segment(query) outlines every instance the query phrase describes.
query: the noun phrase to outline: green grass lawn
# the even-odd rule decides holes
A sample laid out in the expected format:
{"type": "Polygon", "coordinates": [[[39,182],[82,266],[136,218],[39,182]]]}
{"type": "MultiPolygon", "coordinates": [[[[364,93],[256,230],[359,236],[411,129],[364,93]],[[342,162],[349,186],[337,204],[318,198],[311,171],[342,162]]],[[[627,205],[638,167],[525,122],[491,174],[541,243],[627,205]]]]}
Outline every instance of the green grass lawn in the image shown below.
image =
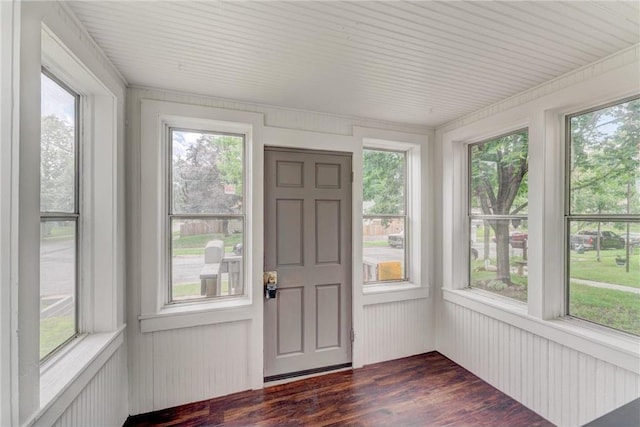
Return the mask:
{"type": "Polygon", "coordinates": [[[64,317],[52,317],[40,320],[40,359],[45,356],[76,333],[75,328],[74,320],[71,316],[64,317]]]}
{"type": "MultiPolygon", "coordinates": [[[[56,226],[48,228],[42,238],[43,241],[51,242],[56,241],[65,241],[74,239],[76,230],[75,226],[56,226]]],[[[47,228],[47,225],[41,225],[41,232],[47,228]]]]}
{"type": "Polygon", "coordinates": [[[188,283],[186,284],[179,284],[173,285],[172,294],[173,298],[178,298],[190,296],[200,296],[201,283],[188,283]]]}
{"type": "Polygon", "coordinates": [[[226,237],[221,234],[205,234],[181,237],[179,236],[179,232],[174,232],[172,244],[173,256],[196,255],[203,255],[206,244],[211,240],[223,240],[224,242],[225,253],[231,253],[235,245],[242,242],[242,234],[238,233],[232,234],[226,237]]]}
{"type": "Polygon", "coordinates": [[[630,255],[629,273],[624,266],[618,266],[615,261],[616,257],[625,257],[625,249],[609,249],[600,251],[600,261],[596,261],[596,251],[587,251],[581,255],[571,250],[570,259],[570,277],[574,278],[640,288],[640,249],[636,248],[633,255],[630,255]]]}
{"type": "Polygon", "coordinates": [[[375,241],[365,241],[363,242],[363,246],[364,248],[371,247],[384,247],[389,246],[388,242],[385,240],[379,240],[375,241]]]}
{"type": "MultiPolygon", "coordinates": [[[[201,292],[201,282],[194,283],[178,284],[173,285],[172,294],[173,298],[197,297],[201,297],[200,290],[201,292]]],[[[221,289],[222,295],[228,294],[229,289],[228,280],[222,279],[221,289]]]]}
{"type": "Polygon", "coordinates": [[[602,324],[627,332],[640,336],[640,295],[621,291],[598,288],[590,286],[571,283],[570,292],[570,303],[569,314],[576,317],[602,324]]]}
{"type": "MultiPolygon", "coordinates": [[[[629,292],[593,287],[572,282],[570,290],[570,315],[604,325],[640,336],[640,295],[629,292]]],[[[639,288],[640,266],[630,266],[630,273],[626,273],[624,267],[617,266],[614,260],[617,253],[624,252],[621,250],[601,251],[601,263],[595,262],[595,253],[580,254],[581,260],[572,264],[573,278],[578,274],[585,279],[639,288]],[[577,268],[573,264],[580,264],[577,268]]],[[[482,260],[472,262],[471,286],[476,288],[485,290],[521,301],[527,302],[527,277],[511,273],[512,286],[502,286],[494,281],[497,274],[493,271],[484,271],[482,260]]],[[[633,259],[637,263],[640,250],[636,251],[633,259]]],[[[572,262],[574,256],[572,252],[572,262]]]]}

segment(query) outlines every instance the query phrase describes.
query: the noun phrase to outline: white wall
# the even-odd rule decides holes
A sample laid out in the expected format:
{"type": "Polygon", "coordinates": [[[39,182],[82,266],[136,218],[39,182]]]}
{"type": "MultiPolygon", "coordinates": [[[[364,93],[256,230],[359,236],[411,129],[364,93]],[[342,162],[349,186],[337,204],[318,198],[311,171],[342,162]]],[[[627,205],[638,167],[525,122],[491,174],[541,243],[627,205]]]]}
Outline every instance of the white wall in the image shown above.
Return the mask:
{"type": "MultiPolygon", "coordinates": [[[[118,111],[112,131],[116,142],[109,146],[114,157],[122,162],[124,151],[124,105],[125,83],[66,7],[56,2],[34,2],[4,1],[0,3],[1,48],[0,82],[2,98],[0,152],[0,279],[2,283],[0,294],[0,425],[50,425],[70,408],[79,424],[104,425],[122,423],[127,415],[127,400],[125,348],[121,333],[124,319],[124,227],[102,225],[102,229],[113,231],[114,265],[123,266],[109,271],[113,281],[112,296],[116,301],[108,334],[89,335],[92,339],[77,340],[85,344],[93,343],[96,351],[82,366],[73,366],[75,374],[55,378],[56,369],[49,369],[49,380],[42,380],[38,348],[39,326],[39,272],[37,266],[39,255],[39,215],[40,107],[41,39],[43,26],[47,27],[71,56],[80,61],[84,70],[113,95],[113,105],[118,111]],[[113,405],[108,416],[103,416],[106,396],[113,405]],[[115,377],[103,382],[105,375],[115,377]]],[[[124,223],[124,172],[108,183],[112,197],[105,198],[114,209],[111,216],[114,223],[124,223]]],[[[94,324],[94,330],[106,330],[94,324]]]]}
{"type": "Polygon", "coordinates": [[[0,2],[0,9],[0,79],[0,137],[0,285],[0,346],[0,426],[10,425],[14,421],[13,408],[18,403],[14,396],[17,394],[17,371],[12,369],[12,359],[17,353],[11,348],[16,342],[15,327],[17,320],[15,311],[11,310],[17,291],[17,283],[15,279],[16,260],[9,255],[16,250],[16,237],[12,230],[16,213],[13,186],[16,182],[14,178],[16,161],[15,154],[16,141],[13,135],[16,128],[14,114],[19,105],[19,100],[13,94],[19,84],[19,80],[16,72],[18,65],[14,59],[15,33],[19,31],[19,22],[14,22],[16,10],[12,2],[0,2]]]}
{"type": "MultiPolygon", "coordinates": [[[[144,88],[130,88],[127,93],[128,142],[127,149],[127,173],[128,245],[129,250],[127,307],[128,313],[129,379],[131,414],[137,414],[262,386],[262,343],[263,319],[255,314],[251,319],[142,333],[139,322],[141,293],[139,264],[141,243],[140,170],[140,153],[141,99],[150,99],[264,114],[263,140],[259,144],[318,149],[349,151],[354,152],[354,171],[361,160],[362,139],[354,136],[354,126],[378,129],[387,135],[397,132],[431,136],[432,132],[427,128],[385,123],[237,102],[144,88]]],[[[354,282],[353,321],[356,337],[353,355],[354,366],[421,353],[434,349],[434,310],[426,285],[424,292],[388,300],[363,299],[361,287],[354,282]],[[386,338],[382,342],[381,331],[386,338]]],[[[356,177],[354,185],[354,206],[360,199],[361,185],[356,177]]],[[[423,282],[428,286],[431,272],[424,268],[423,282]]],[[[423,221],[430,217],[429,206],[424,202],[423,221]]],[[[354,239],[360,238],[361,228],[358,224],[354,229],[354,239]]],[[[425,166],[431,149],[426,146],[423,150],[425,166]]],[[[254,298],[254,304],[263,304],[262,298],[254,298]]],[[[422,263],[429,265],[425,254],[422,263]]],[[[354,246],[361,248],[361,244],[354,241],[354,246]]],[[[426,188],[423,200],[428,200],[426,188]]],[[[256,193],[262,195],[261,187],[256,193]]]]}
{"type": "Polygon", "coordinates": [[[435,169],[442,180],[435,196],[435,204],[441,207],[437,220],[441,231],[433,243],[443,250],[435,254],[437,284],[443,291],[437,293],[437,350],[499,389],[556,424],[570,426],[584,424],[635,398],[640,396],[640,340],[591,327],[577,320],[557,318],[564,313],[563,180],[564,135],[562,131],[564,115],[640,93],[640,45],[626,50],[436,129],[435,169]],[[530,137],[529,200],[529,299],[527,307],[502,303],[493,298],[485,298],[476,292],[462,289],[466,284],[465,176],[464,144],[527,126],[530,137]]]}

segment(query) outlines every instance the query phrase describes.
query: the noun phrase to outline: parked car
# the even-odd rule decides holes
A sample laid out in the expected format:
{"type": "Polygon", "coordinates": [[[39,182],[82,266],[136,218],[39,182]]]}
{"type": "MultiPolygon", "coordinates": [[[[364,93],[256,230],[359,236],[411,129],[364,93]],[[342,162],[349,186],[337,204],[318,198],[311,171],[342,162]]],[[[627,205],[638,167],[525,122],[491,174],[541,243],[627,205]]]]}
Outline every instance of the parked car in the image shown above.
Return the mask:
{"type": "MultiPolygon", "coordinates": [[[[520,249],[524,247],[524,243],[528,240],[528,233],[514,232],[509,236],[509,240],[510,244],[513,248],[520,248],[520,249]]],[[[497,242],[497,238],[495,236],[492,241],[497,242]]]]}
{"type": "Polygon", "coordinates": [[[403,232],[388,235],[387,239],[390,246],[396,248],[402,248],[404,244],[404,231],[401,231],[403,232]]]}
{"type": "MultiPolygon", "coordinates": [[[[630,232],[629,235],[629,245],[632,247],[640,247],[640,233],[634,232],[630,232]]],[[[626,243],[626,232],[621,235],[621,237],[625,242],[626,243]]]]}
{"type": "Polygon", "coordinates": [[[597,230],[583,230],[570,237],[570,247],[575,250],[581,247],[585,250],[592,250],[596,249],[598,240],[600,243],[600,249],[608,249],[606,248],[620,249],[625,247],[625,239],[611,231],[601,231],[599,238],[597,230]]]}
{"type": "Polygon", "coordinates": [[[513,248],[524,248],[525,244],[528,240],[528,233],[515,232],[511,234],[509,239],[510,243],[513,248]]]}

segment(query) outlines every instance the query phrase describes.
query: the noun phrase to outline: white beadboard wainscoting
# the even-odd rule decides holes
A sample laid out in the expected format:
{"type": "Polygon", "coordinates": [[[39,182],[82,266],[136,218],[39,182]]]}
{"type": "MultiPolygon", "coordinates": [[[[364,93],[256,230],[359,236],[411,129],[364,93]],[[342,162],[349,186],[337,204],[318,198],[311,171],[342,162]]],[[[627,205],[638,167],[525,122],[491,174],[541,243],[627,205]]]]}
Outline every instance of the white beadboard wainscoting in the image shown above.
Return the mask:
{"type": "Polygon", "coordinates": [[[53,427],[92,426],[96,427],[103,426],[114,426],[121,425],[128,415],[126,358],[126,346],[122,345],[115,352],[86,386],[55,423],[53,427]]]}
{"type": "Polygon", "coordinates": [[[244,390],[250,389],[249,372],[249,321],[242,321],[140,334],[136,339],[137,346],[129,350],[131,368],[129,372],[130,411],[132,415],[166,408],[216,397],[244,390]]]}
{"type": "Polygon", "coordinates": [[[249,322],[242,321],[156,332],[153,333],[153,355],[154,409],[165,408],[224,395],[250,388],[249,375],[249,322]]]}
{"type": "Polygon", "coordinates": [[[575,426],[582,425],[640,396],[640,375],[568,347],[454,303],[444,300],[441,309],[441,321],[438,325],[440,338],[438,351],[555,424],[563,426],[575,426]]]}
{"type": "Polygon", "coordinates": [[[364,306],[363,339],[363,365],[424,353],[433,350],[429,332],[431,328],[427,327],[434,322],[429,317],[431,311],[428,305],[431,301],[425,298],[369,305],[364,306]]]}

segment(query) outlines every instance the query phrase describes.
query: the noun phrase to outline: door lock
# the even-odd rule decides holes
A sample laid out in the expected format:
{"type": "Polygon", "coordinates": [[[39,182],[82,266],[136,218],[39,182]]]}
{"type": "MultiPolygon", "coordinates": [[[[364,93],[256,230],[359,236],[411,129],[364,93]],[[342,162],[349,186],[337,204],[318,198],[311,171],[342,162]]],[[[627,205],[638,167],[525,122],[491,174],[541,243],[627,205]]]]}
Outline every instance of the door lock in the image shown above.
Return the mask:
{"type": "Polygon", "coordinates": [[[263,273],[263,280],[265,288],[265,299],[272,299],[276,298],[277,292],[277,271],[268,271],[263,273]]]}

